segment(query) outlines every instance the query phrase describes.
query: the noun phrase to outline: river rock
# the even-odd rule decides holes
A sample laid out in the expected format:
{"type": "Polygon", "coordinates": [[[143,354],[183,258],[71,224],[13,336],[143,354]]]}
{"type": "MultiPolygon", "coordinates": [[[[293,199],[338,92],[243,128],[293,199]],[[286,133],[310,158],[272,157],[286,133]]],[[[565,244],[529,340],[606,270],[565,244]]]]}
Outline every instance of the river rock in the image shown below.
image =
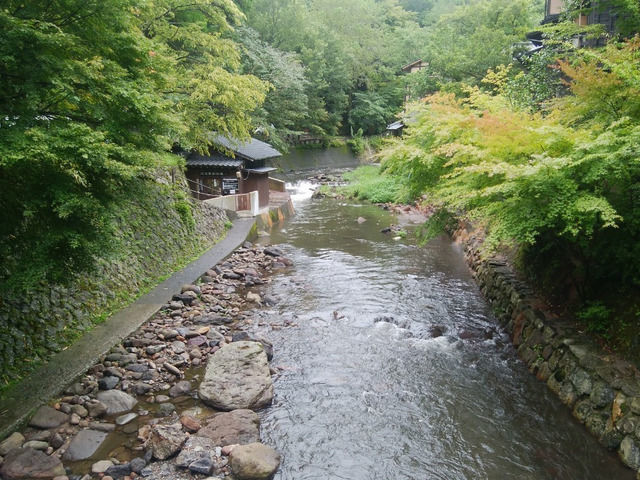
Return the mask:
{"type": "Polygon", "coordinates": [[[111,390],[115,388],[120,381],[119,377],[113,376],[106,376],[98,380],[98,386],[100,390],[111,390]]]}
{"type": "Polygon", "coordinates": [[[106,472],[110,467],[114,465],[112,461],[108,460],[103,460],[93,464],[91,468],[91,472],[95,474],[98,474],[106,472]]]}
{"type": "Polygon", "coordinates": [[[272,448],[260,443],[252,443],[252,444],[236,446],[230,453],[230,462],[232,471],[235,477],[239,480],[266,480],[272,477],[280,465],[280,455],[272,448]]]}
{"type": "Polygon", "coordinates": [[[261,344],[254,342],[234,342],[223,347],[209,358],[204,378],[200,386],[199,393],[200,398],[211,407],[222,410],[251,409],[258,409],[271,404],[273,397],[273,387],[267,357],[261,344]]]}
{"type": "Polygon", "coordinates": [[[621,442],[619,451],[619,455],[625,465],[635,470],[640,469],[640,449],[634,440],[631,436],[627,436],[621,442]]]}
{"type": "Polygon", "coordinates": [[[161,403],[156,412],[156,416],[161,417],[166,417],[172,415],[172,414],[176,409],[176,408],[173,404],[169,403],[161,403]]]}
{"type": "Polygon", "coordinates": [[[215,446],[211,440],[207,438],[194,436],[189,438],[182,449],[175,462],[178,467],[188,469],[194,473],[198,473],[207,475],[212,473],[214,465],[214,460],[215,446]]]}
{"type": "Polygon", "coordinates": [[[78,432],[73,438],[63,457],[64,461],[76,461],[88,459],[93,455],[102,444],[107,437],[107,433],[94,430],[88,429],[78,432]]]}
{"type": "Polygon", "coordinates": [[[190,433],[195,433],[202,428],[202,424],[200,422],[196,417],[183,413],[180,418],[180,422],[185,430],[190,433]]]}
{"type": "Polygon", "coordinates": [[[191,382],[185,380],[177,383],[169,390],[169,397],[176,397],[188,394],[190,392],[192,387],[191,382]]]}
{"type": "Polygon", "coordinates": [[[131,474],[131,469],[130,464],[126,463],[122,463],[109,467],[105,473],[106,475],[115,479],[120,479],[127,476],[131,474]]]}
{"type": "Polygon", "coordinates": [[[48,406],[42,406],[30,420],[29,425],[37,428],[44,429],[56,428],[69,420],[69,416],[66,414],[48,406]]]}
{"type": "Polygon", "coordinates": [[[154,458],[161,460],[165,460],[174,455],[180,450],[187,439],[187,435],[182,430],[182,425],[179,423],[170,425],[156,425],[152,427],[150,437],[148,442],[148,446],[151,450],[154,458]]]}
{"type": "Polygon", "coordinates": [[[138,417],[138,414],[134,413],[131,412],[120,416],[115,419],[116,424],[120,426],[126,425],[138,417]]]}
{"type": "Polygon", "coordinates": [[[19,432],[15,432],[0,443],[0,456],[4,456],[8,454],[12,450],[16,448],[20,448],[24,444],[25,440],[24,436],[19,432]]]}
{"type": "Polygon", "coordinates": [[[276,257],[280,257],[284,256],[284,252],[278,248],[276,247],[271,246],[264,249],[264,253],[269,256],[276,257]]]}
{"type": "Polygon", "coordinates": [[[247,332],[243,331],[239,331],[232,334],[232,342],[247,341],[256,342],[261,343],[263,347],[269,361],[271,361],[273,357],[273,346],[271,342],[262,337],[252,335],[247,332]]]}
{"type": "Polygon", "coordinates": [[[251,410],[245,409],[240,409],[228,413],[218,414],[208,421],[205,427],[199,430],[197,435],[208,438],[217,446],[223,447],[227,445],[244,444],[259,442],[260,438],[259,428],[260,424],[259,416],[251,410]]]}
{"type": "Polygon", "coordinates": [[[45,451],[49,447],[49,443],[45,441],[37,440],[30,440],[32,441],[28,441],[23,444],[23,448],[29,448],[37,450],[45,451]]]}
{"type": "Polygon", "coordinates": [[[56,449],[60,448],[64,445],[65,441],[63,436],[59,433],[55,433],[49,440],[49,444],[52,448],[56,449]]]}
{"type": "Polygon", "coordinates": [[[21,449],[15,449],[8,453],[0,469],[0,474],[4,480],[41,479],[46,480],[65,475],[65,470],[60,459],[55,456],[49,456],[42,452],[37,450],[20,448],[21,449]]]}
{"type": "Polygon", "coordinates": [[[137,400],[133,397],[119,390],[110,390],[106,391],[98,392],[97,398],[101,403],[105,405],[107,415],[112,415],[129,411],[137,404],[137,400]]]}
{"type": "Polygon", "coordinates": [[[261,296],[259,294],[251,292],[248,292],[246,298],[248,302],[256,303],[257,304],[261,304],[262,300],[261,296]]]}
{"type": "Polygon", "coordinates": [[[101,402],[97,400],[92,400],[86,404],[90,416],[95,418],[99,418],[107,414],[107,409],[105,405],[101,402]]]}
{"type": "Polygon", "coordinates": [[[137,474],[140,474],[145,467],[146,467],[147,463],[145,459],[139,457],[134,459],[130,462],[131,471],[137,474]]]}
{"type": "Polygon", "coordinates": [[[189,291],[193,292],[197,295],[201,295],[201,288],[196,285],[190,284],[188,285],[184,285],[181,290],[181,293],[185,293],[189,291]]]}

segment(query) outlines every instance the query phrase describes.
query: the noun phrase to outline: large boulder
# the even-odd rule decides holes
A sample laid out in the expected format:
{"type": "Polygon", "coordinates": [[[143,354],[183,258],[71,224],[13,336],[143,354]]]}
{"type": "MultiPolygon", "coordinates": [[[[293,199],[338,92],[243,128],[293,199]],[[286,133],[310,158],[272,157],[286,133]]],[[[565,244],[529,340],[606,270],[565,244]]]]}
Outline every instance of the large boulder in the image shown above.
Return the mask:
{"type": "Polygon", "coordinates": [[[45,429],[56,428],[69,420],[69,415],[66,414],[48,406],[41,406],[31,419],[28,425],[41,429],[45,429]]]}
{"type": "Polygon", "coordinates": [[[277,470],[280,464],[280,455],[272,448],[260,443],[252,443],[252,444],[237,446],[231,451],[230,458],[231,469],[235,477],[239,480],[266,480],[271,478],[277,470]]]}
{"type": "Polygon", "coordinates": [[[245,409],[232,411],[228,413],[222,413],[215,416],[207,422],[206,426],[200,429],[197,435],[211,439],[215,446],[220,446],[255,443],[260,441],[260,434],[259,432],[260,420],[257,414],[251,410],[245,409]]]}
{"type": "Polygon", "coordinates": [[[137,403],[136,399],[130,395],[119,390],[109,390],[107,391],[102,391],[97,394],[97,398],[106,408],[106,415],[113,415],[130,411],[137,403]]]}
{"type": "Polygon", "coordinates": [[[229,411],[239,409],[250,409],[255,410],[270,405],[273,399],[273,386],[267,358],[262,345],[256,342],[241,341],[226,345],[209,358],[204,379],[200,385],[199,396],[205,403],[216,409],[229,411]]]}
{"type": "Polygon", "coordinates": [[[71,441],[63,457],[64,461],[76,461],[88,459],[93,455],[102,444],[107,437],[107,433],[95,430],[88,429],[86,430],[82,430],[75,435],[71,441]]]}
{"type": "Polygon", "coordinates": [[[13,449],[5,458],[0,470],[0,474],[4,480],[15,480],[32,479],[37,480],[41,479],[46,480],[65,475],[65,470],[60,459],[55,456],[48,456],[43,452],[29,448],[13,449]]]}

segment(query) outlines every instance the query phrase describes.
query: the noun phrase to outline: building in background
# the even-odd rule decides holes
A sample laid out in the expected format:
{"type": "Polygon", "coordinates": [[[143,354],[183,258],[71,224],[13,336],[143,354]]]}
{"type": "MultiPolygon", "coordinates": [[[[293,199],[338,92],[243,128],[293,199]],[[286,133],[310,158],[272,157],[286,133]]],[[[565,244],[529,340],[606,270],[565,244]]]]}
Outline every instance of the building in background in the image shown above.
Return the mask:
{"type": "MultiPolygon", "coordinates": [[[[277,170],[267,163],[271,160],[280,157],[281,153],[268,144],[253,138],[246,142],[220,135],[212,136],[213,145],[205,156],[196,152],[190,152],[186,157],[186,174],[190,189],[194,197],[200,200],[206,200],[217,197],[237,195],[239,202],[249,202],[249,198],[242,195],[258,191],[259,208],[268,208],[270,199],[270,172],[277,170]]],[[[237,210],[250,210],[250,205],[237,205],[237,210]]]]}
{"type": "MultiPolygon", "coordinates": [[[[619,18],[619,14],[611,4],[606,0],[593,0],[589,1],[585,0],[583,4],[584,13],[577,15],[574,20],[578,25],[583,26],[599,24],[604,26],[606,32],[610,35],[614,35],[617,33],[616,28],[616,23],[619,18]]],[[[561,20],[566,8],[564,0],[545,0],[545,17],[542,23],[544,24],[555,23],[561,20]]],[[[580,46],[592,46],[584,44],[580,46]]],[[[596,44],[603,43],[596,41],[596,44]]]]}

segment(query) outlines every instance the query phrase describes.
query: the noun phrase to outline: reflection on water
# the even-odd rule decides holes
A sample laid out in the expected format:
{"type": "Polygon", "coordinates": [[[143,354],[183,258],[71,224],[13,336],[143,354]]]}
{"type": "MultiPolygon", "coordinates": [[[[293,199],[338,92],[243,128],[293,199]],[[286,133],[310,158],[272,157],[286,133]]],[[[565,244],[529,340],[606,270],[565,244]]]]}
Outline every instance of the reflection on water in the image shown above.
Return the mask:
{"type": "Polygon", "coordinates": [[[458,247],[443,237],[422,248],[416,248],[409,240],[398,242],[379,231],[395,221],[388,213],[374,206],[343,204],[331,199],[311,200],[301,192],[296,202],[297,215],[271,237],[296,262],[294,270],[275,278],[269,293],[281,299],[276,307],[263,313],[267,322],[295,323],[294,327],[265,332],[276,345],[273,365],[283,369],[277,380],[274,406],[263,413],[263,439],[283,453],[283,462],[277,480],[334,479],[366,480],[417,479],[630,479],[635,477],[597,443],[554,396],[525,369],[482,298],[469,273],[458,247]],[[359,225],[357,217],[367,220],[359,225]]]}
{"type": "Polygon", "coordinates": [[[301,173],[309,173],[324,171],[328,169],[334,169],[352,168],[359,163],[347,146],[343,147],[335,147],[327,149],[309,149],[305,148],[293,149],[286,155],[274,161],[274,165],[280,169],[278,176],[286,180],[299,180],[301,173]]]}

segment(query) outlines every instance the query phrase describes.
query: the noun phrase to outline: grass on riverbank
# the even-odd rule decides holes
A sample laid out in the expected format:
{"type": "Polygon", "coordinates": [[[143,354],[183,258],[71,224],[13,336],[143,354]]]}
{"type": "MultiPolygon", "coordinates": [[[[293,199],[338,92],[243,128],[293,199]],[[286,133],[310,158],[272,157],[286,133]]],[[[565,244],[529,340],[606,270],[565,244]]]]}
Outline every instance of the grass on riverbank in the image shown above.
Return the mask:
{"type": "MultiPolygon", "coordinates": [[[[547,299],[555,313],[565,318],[571,318],[583,326],[585,334],[592,337],[607,351],[616,352],[628,360],[640,365],[640,307],[637,295],[623,296],[603,292],[599,301],[569,302],[553,295],[552,290],[546,287],[539,277],[541,267],[533,263],[528,265],[527,260],[517,253],[513,263],[532,286],[539,292],[540,296],[547,299]]],[[[329,196],[341,196],[378,203],[411,203],[416,199],[411,196],[409,188],[400,176],[386,173],[379,165],[365,165],[345,174],[344,178],[349,184],[341,187],[321,187],[320,193],[329,196]]],[[[423,241],[435,237],[453,224],[457,224],[461,219],[444,209],[436,212],[420,231],[423,241]]]]}
{"type": "Polygon", "coordinates": [[[369,201],[373,203],[409,203],[411,199],[406,188],[399,178],[395,176],[383,175],[380,166],[374,165],[364,165],[350,172],[344,174],[344,178],[350,184],[339,188],[339,193],[352,198],[369,201]]]}

